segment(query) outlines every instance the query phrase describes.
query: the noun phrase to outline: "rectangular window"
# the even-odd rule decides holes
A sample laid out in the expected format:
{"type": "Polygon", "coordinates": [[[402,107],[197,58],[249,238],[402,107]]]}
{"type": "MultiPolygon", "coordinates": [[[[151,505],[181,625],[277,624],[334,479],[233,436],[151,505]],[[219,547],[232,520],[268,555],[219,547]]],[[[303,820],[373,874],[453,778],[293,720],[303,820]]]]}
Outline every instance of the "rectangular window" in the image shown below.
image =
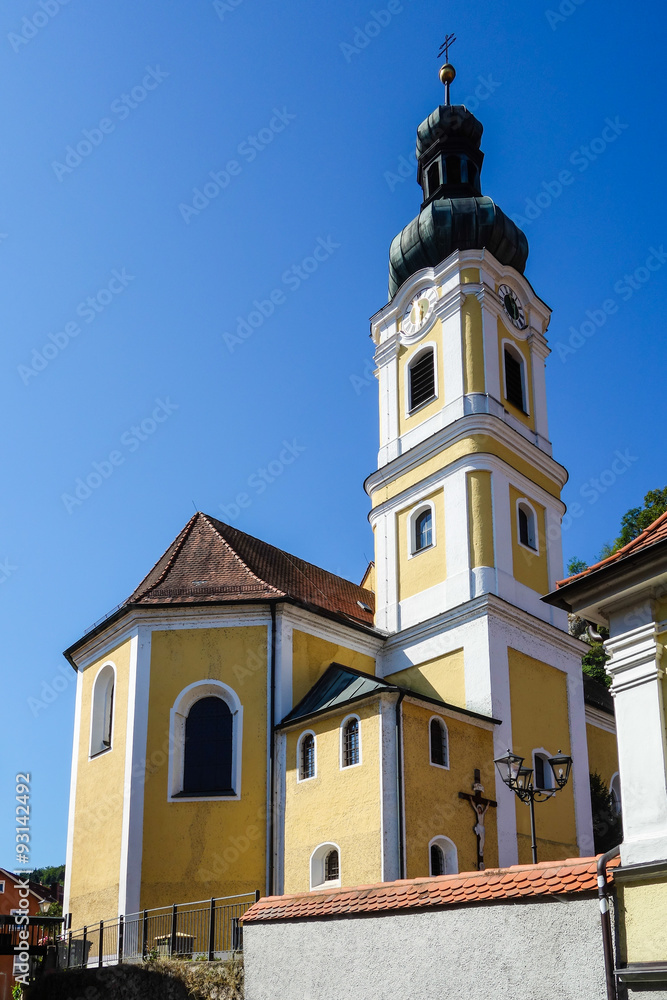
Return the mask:
{"type": "Polygon", "coordinates": [[[410,410],[414,409],[435,396],[435,384],[434,355],[432,350],[428,350],[410,367],[409,374],[410,404],[410,410]]]}
{"type": "Polygon", "coordinates": [[[5,882],[4,880],[0,880],[0,893],[4,893],[5,889],[5,882]]]}
{"type": "Polygon", "coordinates": [[[429,166],[427,173],[427,184],[428,196],[432,197],[439,187],[441,182],[440,177],[440,169],[439,162],[437,161],[429,166]]]}
{"type": "Polygon", "coordinates": [[[506,394],[507,401],[521,411],[525,412],[524,404],[523,377],[522,365],[508,350],[504,350],[504,355],[506,394]]]}

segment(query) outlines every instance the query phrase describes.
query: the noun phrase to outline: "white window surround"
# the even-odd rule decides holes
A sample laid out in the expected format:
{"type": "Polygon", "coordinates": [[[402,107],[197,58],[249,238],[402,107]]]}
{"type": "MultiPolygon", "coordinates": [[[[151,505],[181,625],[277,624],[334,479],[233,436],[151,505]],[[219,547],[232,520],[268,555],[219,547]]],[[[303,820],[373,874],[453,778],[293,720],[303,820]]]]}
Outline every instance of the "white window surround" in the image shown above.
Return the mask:
{"type": "Polygon", "coordinates": [[[113,751],[116,709],[116,696],[117,670],[116,665],[108,659],[98,670],[92,686],[89,739],[89,761],[104,755],[113,751]],[[110,708],[111,718],[109,747],[99,748],[104,734],[106,715],[106,708],[109,689],[111,689],[112,701],[110,708]]]}
{"type": "Polygon", "coordinates": [[[456,846],[452,840],[445,836],[440,835],[435,837],[429,842],[428,847],[429,875],[432,876],[431,859],[431,847],[437,845],[443,851],[445,859],[445,874],[454,874],[458,873],[458,854],[456,846]]]}
{"type": "Polygon", "coordinates": [[[342,861],[340,848],[335,842],[326,842],[317,846],[311,855],[310,860],[310,890],[316,890],[340,887],[341,885],[342,861]],[[325,881],[324,874],[325,858],[332,849],[338,851],[339,869],[339,878],[335,880],[331,880],[325,881]]]}
{"type": "Polygon", "coordinates": [[[530,416],[530,394],[528,390],[528,369],[525,356],[522,351],[520,351],[512,340],[505,338],[501,342],[501,360],[502,374],[503,396],[504,400],[507,401],[507,394],[506,373],[504,357],[506,349],[521,365],[522,392],[523,398],[523,411],[526,416],[530,416]]]}
{"type": "Polygon", "coordinates": [[[4,880],[0,880],[0,893],[4,893],[5,891],[5,882],[4,880]]]}
{"type": "Polygon", "coordinates": [[[429,720],[428,725],[428,745],[429,761],[432,766],[439,769],[450,770],[450,748],[449,733],[447,725],[444,719],[438,715],[432,715],[429,720]],[[447,765],[441,765],[434,762],[431,758],[431,724],[434,720],[441,724],[444,727],[446,739],[447,753],[447,765]]]}
{"type": "Polygon", "coordinates": [[[307,782],[313,780],[317,777],[317,736],[313,730],[306,730],[300,734],[297,744],[296,753],[296,765],[297,783],[307,782]],[[312,776],[305,778],[301,778],[301,749],[303,740],[308,735],[312,735],[314,742],[314,772],[312,776]]]}
{"type": "Polygon", "coordinates": [[[404,374],[405,404],[405,417],[407,418],[416,414],[422,409],[431,404],[439,395],[438,363],[437,346],[436,341],[429,341],[420,345],[419,348],[405,365],[404,374]],[[410,370],[427,350],[432,350],[433,354],[434,386],[434,396],[425,401],[412,409],[410,407],[410,370]]]}
{"type": "Polygon", "coordinates": [[[434,548],[436,544],[436,528],[435,505],[433,500],[426,500],[417,505],[410,513],[408,519],[408,560],[434,548]],[[418,518],[425,510],[430,510],[431,514],[431,544],[421,549],[416,549],[416,522],[418,518]]]}
{"type": "Polygon", "coordinates": [[[340,726],[339,751],[339,768],[343,771],[348,771],[360,766],[363,762],[362,755],[361,720],[359,716],[355,713],[351,713],[344,718],[340,726]],[[344,734],[346,724],[352,719],[356,719],[358,724],[358,734],[359,760],[357,764],[348,765],[344,765],[344,734]]]}
{"type": "Polygon", "coordinates": [[[517,541],[520,546],[535,555],[540,555],[540,548],[537,511],[531,502],[526,497],[522,497],[516,500],[515,509],[515,514],[517,537],[517,541]],[[521,541],[520,534],[519,511],[522,506],[525,508],[525,512],[529,515],[529,530],[528,528],[529,539],[531,536],[531,520],[532,522],[532,534],[534,541],[534,546],[526,545],[521,541]]]}
{"type": "Polygon", "coordinates": [[[232,801],[241,799],[243,708],[237,695],[230,687],[218,680],[207,679],[190,684],[180,692],[170,712],[169,746],[168,801],[180,803],[208,801],[232,801]],[[217,697],[226,702],[232,715],[233,734],[232,753],[232,785],[235,791],[235,795],[188,796],[179,794],[183,787],[185,730],[186,718],[192,706],[198,701],[207,697],[217,697]]]}
{"type": "Polygon", "coordinates": [[[536,783],[536,764],[537,758],[541,758],[543,763],[545,778],[551,783],[546,786],[546,790],[556,790],[556,783],[551,766],[548,761],[554,755],[543,747],[532,750],[533,778],[533,786],[538,787],[536,783]]]}

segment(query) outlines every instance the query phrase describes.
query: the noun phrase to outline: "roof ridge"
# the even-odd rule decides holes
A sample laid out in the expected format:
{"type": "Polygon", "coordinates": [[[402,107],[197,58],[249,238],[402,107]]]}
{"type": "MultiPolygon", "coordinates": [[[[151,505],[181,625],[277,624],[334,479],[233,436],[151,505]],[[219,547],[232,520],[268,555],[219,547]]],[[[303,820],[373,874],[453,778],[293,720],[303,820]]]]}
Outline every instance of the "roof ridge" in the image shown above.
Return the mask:
{"type": "Polygon", "coordinates": [[[652,522],[638,535],[615,552],[582,571],[560,581],[555,582],[557,589],[564,585],[571,583],[590,574],[605,565],[617,561],[625,554],[634,547],[638,545],[643,538],[658,528],[661,523],[667,519],[667,509],[652,522]]]}
{"type": "MultiPolygon", "coordinates": [[[[278,595],[287,596],[285,592],[277,588],[257,575],[250,567],[231,544],[212,522],[218,520],[202,512],[202,516],[207,522],[209,527],[216,535],[227,549],[253,578],[278,595]]],[[[225,523],[217,521],[221,524],[225,523]]]]}

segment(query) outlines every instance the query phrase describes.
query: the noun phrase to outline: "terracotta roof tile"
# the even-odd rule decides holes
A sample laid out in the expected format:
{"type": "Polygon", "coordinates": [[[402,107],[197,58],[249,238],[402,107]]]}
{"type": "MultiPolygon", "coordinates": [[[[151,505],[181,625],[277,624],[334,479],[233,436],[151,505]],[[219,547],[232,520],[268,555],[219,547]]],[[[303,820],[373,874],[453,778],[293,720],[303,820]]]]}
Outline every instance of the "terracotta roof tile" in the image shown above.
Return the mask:
{"type": "Polygon", "coordinates": [[[589,567],[585,570],[561,581],[557,581],[556,587],[561,588],[571,583],[582,579],[601,568],[618,562],[632,554],[659,542],[667,540],[667,511],[661,515],[639,535],[616,552],[610,556],[589,567]]]}
{"type": "MultiPolygon", "coordinates": [[[[578,858],[532,865],[471,872],[433,878],[424,878],[328,891],[320,891],[261,899],[243,916],[244,923],[261,921],[333,915],[352,915],[364,912],[390,912],[450,905],[465,905],[483,900],[532,897],[577,892],[594,892],[597,886],[597,858],[578,858]]],[[[609,876],[620,861],[615,859],[608,864],[609,876]]]]}

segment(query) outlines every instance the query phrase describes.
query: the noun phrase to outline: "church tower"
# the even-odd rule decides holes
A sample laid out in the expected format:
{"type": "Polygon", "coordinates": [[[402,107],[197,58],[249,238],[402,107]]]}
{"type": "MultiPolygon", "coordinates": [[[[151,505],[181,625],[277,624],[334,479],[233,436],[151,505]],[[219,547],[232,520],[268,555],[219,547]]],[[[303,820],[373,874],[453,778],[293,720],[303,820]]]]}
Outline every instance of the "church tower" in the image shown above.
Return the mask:
{"type": "MultiPolygon", "coordinates": [[[[380,397],[380,445],[377,470],[366,479],[375,539],[376,626],[388,634],[378,668],[384,678],[501,721],[494,733],[495,757],[511,747],[539,772],[548,756],[561,749],[574,756],[573,793],[569,803],[550,801],[541,811],[554,839],[585,856],[593,849],[580,648],[567,633],[567,616],[539,600],[562,577],[561,518],[565,509],[560,496],[568,474],[553,457],[548,434],[545,380],[549,310],[523,274],[529,250],[526,237],[489,197],[482,195],[482,124],[463,106],[449,105],[449,85],[455,73],[449,64],[441,70],[447,98],[417,129],[418,181],[423,192],[419,215],[396,236],[390,247],[389,301],[371,320],[380,397]]],[[[527,860],[528,812],[501,784],[496,788],[500,864],[527,860]]]]}

